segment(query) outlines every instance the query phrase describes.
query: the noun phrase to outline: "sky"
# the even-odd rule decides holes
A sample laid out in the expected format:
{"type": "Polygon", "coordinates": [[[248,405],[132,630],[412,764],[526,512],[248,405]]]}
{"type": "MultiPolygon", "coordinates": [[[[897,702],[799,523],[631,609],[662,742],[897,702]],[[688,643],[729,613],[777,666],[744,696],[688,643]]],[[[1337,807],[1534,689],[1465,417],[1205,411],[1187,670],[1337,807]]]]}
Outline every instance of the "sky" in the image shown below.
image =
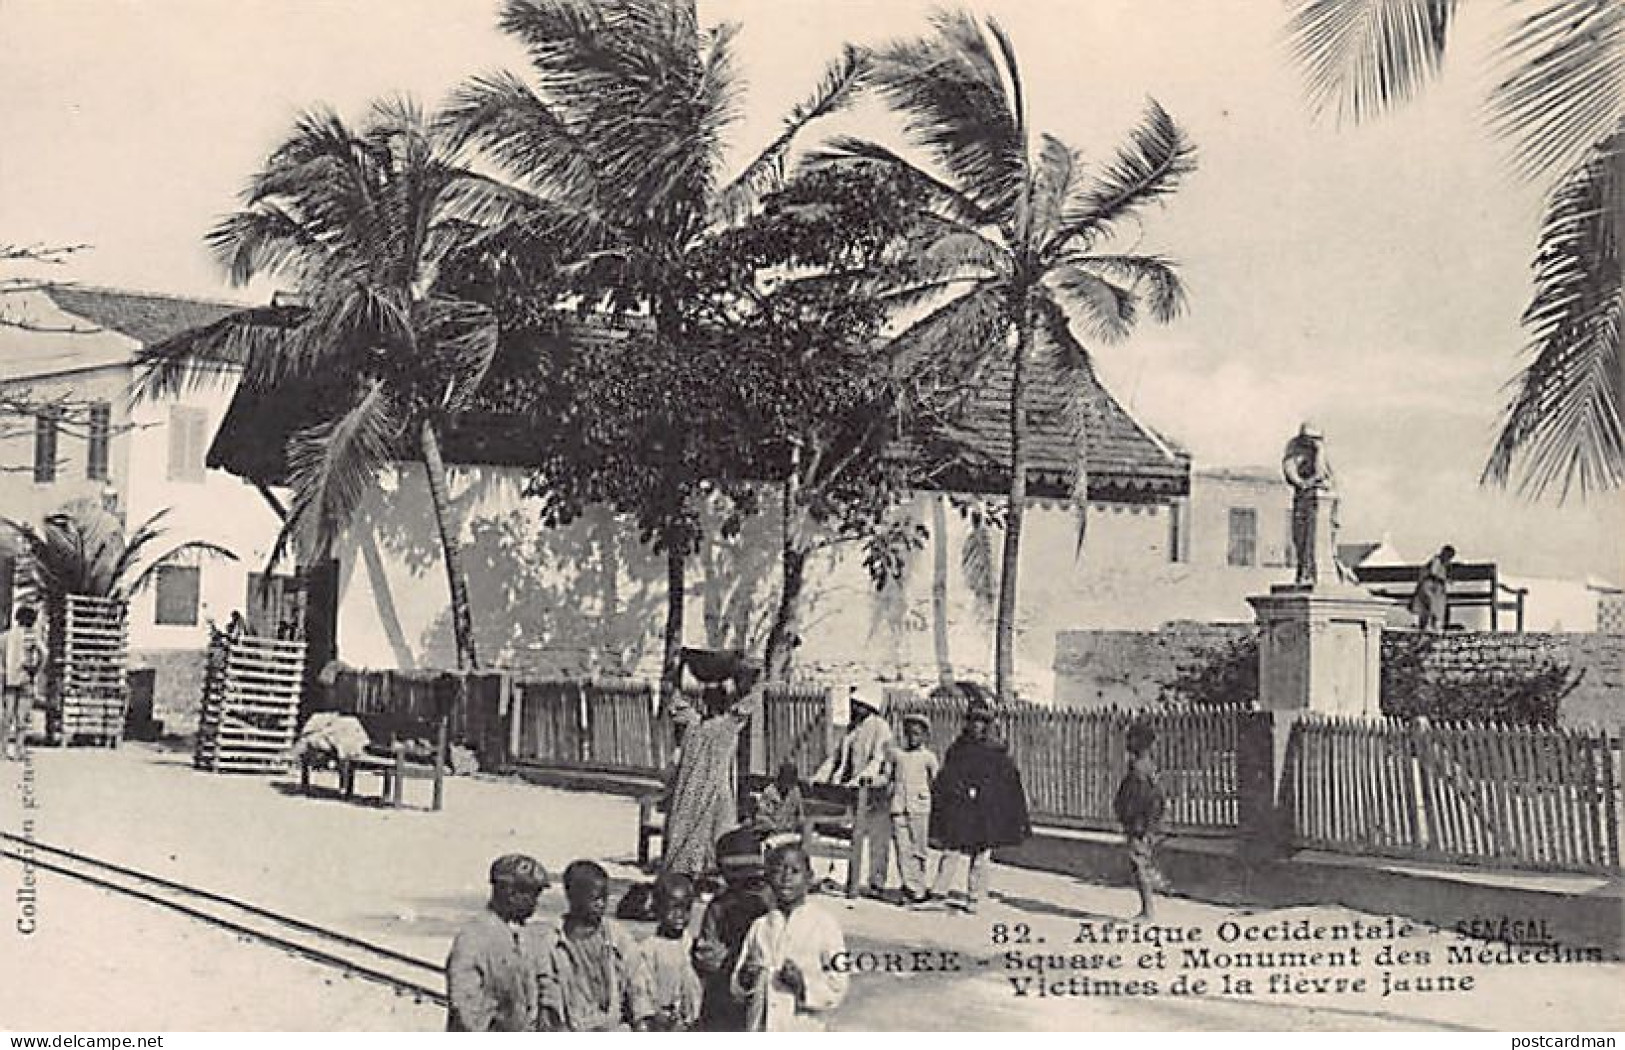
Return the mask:
{"type": "MultiPolygon", "coordinates": [[[[1125,343],[1097,348],[1097,364],[1113,392],[1138,416],[1191,451],[1197,466],[1268,466],[1304,418],[1322,426],[1343,497],[1343,540],[1384,538],[1417,561],[1449,541],[1469,560],[1495,560],[1514,575],[1625,580],[1625,495],[1536,504],[1477,483],[1525,339],[1519,326],[1545,187],[1518,181],[1481,116],[1503,4],[1464,5],[1446,74],[1417,102],[1377,122],[1352,128],[1312,116],[1284,38],[1285,4],[1275,0],[986,0],[971,9],[997,16],[1015,39],[1034,128],[1054,133],[1099,162],[1123,140],[1149,97],[1159,100],[1197,143],[1199,168],[1176,195],[1146,216],[1135,247],[1175,257],[1189,286],[1190,311],[1170,326],[1145,325],[1125,343]]],[[[467,75],[524,67],[524,54],[496,28],[497,0],[0,0],[0,242],[93,245],[50,276],[115,287],[261,302],[272,286],[229,287],[202,239],[303,108],[322,102],[355,117],[377,96],[406,91],[433,106],[467,75]]],[[[751,90],[732,140],[738,165],[765,142],[844,42],[875,43],[920,31],[933,4],[911,0],[699,0],[702,19],[739,22],[739,64],[751,90]]],[[[869,107],[824,129],[891,136],[885,115],[869,107]]]]}

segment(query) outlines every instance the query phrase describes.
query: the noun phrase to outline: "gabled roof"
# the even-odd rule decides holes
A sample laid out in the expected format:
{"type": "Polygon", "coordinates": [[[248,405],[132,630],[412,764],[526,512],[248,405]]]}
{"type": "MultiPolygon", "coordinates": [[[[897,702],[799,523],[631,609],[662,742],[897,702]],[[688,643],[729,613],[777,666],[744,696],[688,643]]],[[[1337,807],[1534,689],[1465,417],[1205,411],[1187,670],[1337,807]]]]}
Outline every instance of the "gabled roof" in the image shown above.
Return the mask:
{"type": "MultiPolygon", "coordinates": [[[[1090,499],[1120,502],[1148,502],[1184,495],[1189,491],[1190,457],[1126,411],[1086,367],[1073,387],[1040,361],[1029,368],[1029,491],[1036,497],[1065,498],[1071,491],[1077,455],[1066,409],[1070,398],[1081,398],[1088,451],[1090,499]]],[[[999,493],[1007,490],[1009,366],[991,369],[972,397],[956,412],[951,434],[916,433],[895,444],[892,453],[917,463],[930,463],[928,487],[941,490],[999,493]]],[[[268,485],[284,485],[287,471],[284,451],[288,435],[338,413],[344,393],[310,380],[286,385],[275,399],[240,385],[208,455],[208,464],[268,485]]],[[[534,422],[515,410],[529,395],[522,381],[482,393],[480,408],[465,413],[443,440],[445,460],[455,464],[518,467],[536,466],[534,422]]],[[[637,319],[616,323],[598,317],[564,323],[572,341],[601,349],[626,342],[637,319]]],[[[416,448],[402,447],[402,459],[417,459],[416,448]]]]}
{"type": "Polygon", "coordinates": [[[210,324],[245,307],[240,304],[77,285],[61,285],[44,288],[45,294],[61,309],[86,320],[97,327],[110,330],[126,336],[146,347],[187,330],[210,324]]]}
{"type": "MultiPolygon", "coordinates": [[[[1069,381],[1045,355],[1039,355],[1026,369],[1028,490],[1035,496],[1062,498],[1070,494],[1079,452],[1068,411],[1075,399],[1081,403],[1091,499],[1116,502],[1145,502],[1187,495],[1190,483],[1190,456],[1127,411],[1103,385],[1091,366],[1084,365],[1069,381]]],[[[919,446],[932,448],[931,456],[953,455],[955,464],[936,472],[934,488],[996,493],[1008,490],[1011,366],[1006,363],[990,368],[955,417],[946,443],[927,435],[910,441],[904,455],[919,458],[926,455],[919,446]]]]}

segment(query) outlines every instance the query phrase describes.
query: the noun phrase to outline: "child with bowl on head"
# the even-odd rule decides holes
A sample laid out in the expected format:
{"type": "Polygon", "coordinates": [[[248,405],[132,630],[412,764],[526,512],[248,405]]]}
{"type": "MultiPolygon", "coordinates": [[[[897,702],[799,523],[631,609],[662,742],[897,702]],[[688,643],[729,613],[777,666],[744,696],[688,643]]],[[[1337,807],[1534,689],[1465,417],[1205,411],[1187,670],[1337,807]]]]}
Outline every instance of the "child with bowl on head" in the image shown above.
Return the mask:
{"type": "Polygon", "coordinates": [[[825,1029],[827,1015],[841,1003],[847,988],[848,976],[836,963],[845,950],[844,938],[837,922],[816,903],[807,900],[813,872],[805,850],[797,844],[776,848],[767,858],[767,876],[776,907],[755,921],[749,930],[732,976],[732,992],[747,1003],[747,1031],[817,1031],[825,1029]]]}

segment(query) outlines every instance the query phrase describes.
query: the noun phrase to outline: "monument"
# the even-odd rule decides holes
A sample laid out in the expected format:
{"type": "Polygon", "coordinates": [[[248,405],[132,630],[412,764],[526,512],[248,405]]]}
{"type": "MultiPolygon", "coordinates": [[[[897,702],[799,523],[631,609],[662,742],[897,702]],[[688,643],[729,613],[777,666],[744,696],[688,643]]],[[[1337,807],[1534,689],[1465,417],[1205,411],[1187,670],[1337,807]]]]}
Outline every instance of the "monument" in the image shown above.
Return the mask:
{"type": "MultiPolygon", "coordinates": [[[[1287,749],[1294,723],[1305,716],[1380,717],[1380,666],[1382,630],[1391,604],[1350,583],[1347,573],[1336,563],[1336,484],[1321,431],[1307,421],[1284,448],[1282,473],[1294,491],[1292,518],[1294,573],[1292,581],[1272,586],[1269,594],[1249,597],[1260,627],[1259,664],[1259,703],[1273,715],[1274,748],[1271,783],[1258,786],[1269,795],[1259,801],[1262,813],[1273,810],[1288,760],[1287,749]]],[[[1273,820],[1266,820],[1267,838],[1283,833],[1273,820]]]]}

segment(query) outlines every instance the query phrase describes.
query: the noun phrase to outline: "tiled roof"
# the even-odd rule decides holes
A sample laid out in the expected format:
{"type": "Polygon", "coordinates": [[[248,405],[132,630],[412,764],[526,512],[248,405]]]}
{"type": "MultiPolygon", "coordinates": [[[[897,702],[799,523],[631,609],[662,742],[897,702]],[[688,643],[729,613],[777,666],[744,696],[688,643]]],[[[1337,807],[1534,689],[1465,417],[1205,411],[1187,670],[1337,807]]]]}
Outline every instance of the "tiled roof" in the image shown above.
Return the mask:
{"type": "MultiPolygon", "coordinates": [[[[1127,412],[1087,366],[1072,383],[1062,377],[1058,369],[1041,354],[1026,370],[1028,488],[1036,495],[1060,496],[1070,492],[1077,456],[1075,437],[1067,418],[1070,399],[1082,399],[1091,499],[1131,501],[1189,493],[1190,456],[1127,412]]],[[[965,466],[946,473],[940,480],[948,487],[998,493],[1008,488],[1010,367],[1007,363],[989,368],[969,402],[958,411],[952,440],[965,466]]]]}
{"type": "MultiPolygon", "coordinates": [[[[1029,369],[1029,489],[1035,496],[1064,497],[1071,489],[1077,453],[1064,408],[1069,397],[1083,398],[1090,474],[1090,498],[1133,502],[1185,495],[1189,492],[1190,458],[1126,411],[1088,369],[1082,376],[1082,389],[1071,388],[1041,363],[1029,369]]],[[[894,452],[907,459],[932,462],[937,466],[927,487],[995,493],[1007,490],[1009,366],[991,369],[975,396],[959,410],[951,435],[917,434],[899,443],[894,452]]],[[[209,453],[209,464],[269,484],[281,484],[287,471],[283,450],[287,436],[340,406],[330,403],[339,392],[308,382],[273,399],[240,387],[209,453]]],[[[444,442],[448,462],[519,467],[534,465],[532,423],[512,413],[515,402],[525,400],[525,391],[496,389],[481,395],[482,409],[465,413],[444,442]]],[[[627,330],[590,320],[569,325],[574,340],[601,347],[626,340],[627,330]]],[[[416,448],[402,448],[402,456],[416,458],[416,448]]]]}
{"type": "Polygon", "coordinates": [[[98,327],[115,331],[148,346],[190,329],[210,324],[244,307],[236,304],[93,287],[64,285],[48,287],[44,292],[63,310],[83,318],[98,327]]]}

